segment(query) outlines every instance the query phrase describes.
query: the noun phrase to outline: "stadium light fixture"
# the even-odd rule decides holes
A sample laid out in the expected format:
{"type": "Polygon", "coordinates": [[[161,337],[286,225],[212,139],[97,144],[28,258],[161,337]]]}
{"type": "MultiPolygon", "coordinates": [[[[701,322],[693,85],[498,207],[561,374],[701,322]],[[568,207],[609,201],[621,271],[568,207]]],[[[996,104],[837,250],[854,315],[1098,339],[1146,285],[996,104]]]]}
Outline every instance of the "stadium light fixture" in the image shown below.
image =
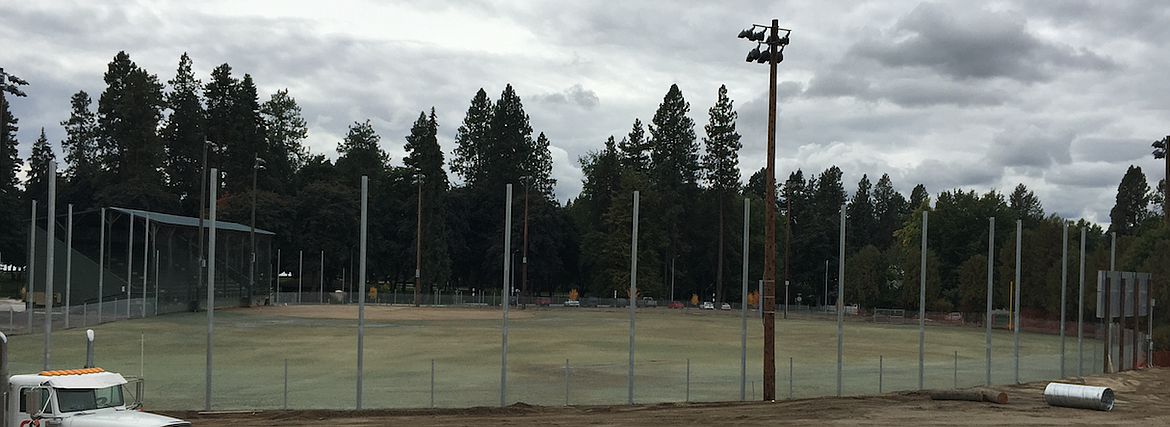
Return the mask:
{"type": "Polygon", "coordinates": [[[769,80],[769,102],[765,202],[765,262],[763,282],[764,291],[761,300],[764,327],[763,400],[768,401],[775,401],[775,226],[774,222],[775,210],[775,143],[777,64],[783,60],[782,51],[788,43],[791,30],[780,28],[777,20],[773,19],[770,26],[753,24],[751,28],[742,30],[737,37],[757,42],[757,47],[748,53],[747,62],[769,63],[770,67],[769,80]],[[767,45],[766,52],[760,49],[763,45],[767,45]]]}

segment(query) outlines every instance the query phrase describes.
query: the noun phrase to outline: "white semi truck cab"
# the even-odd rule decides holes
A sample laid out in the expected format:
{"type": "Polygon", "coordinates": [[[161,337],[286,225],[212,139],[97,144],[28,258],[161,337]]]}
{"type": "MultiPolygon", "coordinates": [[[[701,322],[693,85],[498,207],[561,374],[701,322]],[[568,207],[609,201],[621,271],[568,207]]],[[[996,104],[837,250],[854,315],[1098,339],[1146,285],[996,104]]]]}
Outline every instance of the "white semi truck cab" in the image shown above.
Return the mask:
{"type": "Polygon", "coordinates": [[[4,399],[0,409],[0,427],[103,427],[110,426],[139,427],[189,427],[190,423],[174,418],[142,411],[143,389],[141,379],[129,381],[118,373],[108,372],[93,366],[93,330],[87,330],[88,350],[86,368],[77,369],[43,371],[36,374],[8,375],[7,337],[0,332],[0,393],[4,399]]]}

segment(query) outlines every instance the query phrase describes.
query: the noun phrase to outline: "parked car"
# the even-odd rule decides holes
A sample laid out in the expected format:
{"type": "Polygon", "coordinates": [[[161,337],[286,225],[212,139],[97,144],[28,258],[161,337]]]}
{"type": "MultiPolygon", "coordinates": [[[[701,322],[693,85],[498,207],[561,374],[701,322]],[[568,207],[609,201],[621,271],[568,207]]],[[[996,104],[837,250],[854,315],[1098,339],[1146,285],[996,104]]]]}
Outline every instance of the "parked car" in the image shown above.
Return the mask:
{"type": "Polygon", "coordinates": [[[580,307],[580,302],[576,300],[567,300],[563,303],[565,307],[580,307]]]}
{"type": "Polygon", "coordinates": [[[728,303],[723,303],[720,308],[722,310],[731,310],[731,305],[728,303]]]}
{"type": "Polygon", "coordinates": [[[684,307],[683,303],[682,303],[678,301],[670,301],[672,302],[668,303],[667,308],[677,309],[681,309],[684,307]]]}
{"type": "Polygon", "coordinates": [[[551,299],[545,297],[541,297],[536,299],[536,305],[542,307],[546,307],[551,305],[551,299]]]}
{"type": "Polygon", "coordinates": [[[642,297],[638,302],[638,307],[657,307],[657,301],[651,297],[642,297]]]}
{"type": "Polygon", "coordinates": [[[701,309],[708,310],[714,310],[715,308],[714,303],[709,301],[705,301],[707,302],[703,302],[700,306],[701,309]]]}
{"type": "Polygon", "coordinates": [[[583,306],[588,307],[598,307],[599,303],[598,298],[594,297],[589,297],[585,299],[583,306]]]}

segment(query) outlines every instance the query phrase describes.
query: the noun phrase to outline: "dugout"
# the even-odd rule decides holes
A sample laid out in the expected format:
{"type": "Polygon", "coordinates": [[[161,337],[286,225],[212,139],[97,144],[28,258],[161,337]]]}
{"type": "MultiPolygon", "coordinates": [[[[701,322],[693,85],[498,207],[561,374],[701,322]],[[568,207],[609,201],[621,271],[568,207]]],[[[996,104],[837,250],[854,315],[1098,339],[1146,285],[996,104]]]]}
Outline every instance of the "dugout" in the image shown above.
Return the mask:
{"type": "MultiPolygon", "coordinates": [[[[145,315],[206,309],[206,277],[200,283],[199,218],[124,208],[112,207],[73,214],[72,241],[69,241],[69,217],[58,209],[55,222],[54,277],[53,281],[54,307],[69,304],[71,308],[99,304],[138,316],[139,306],[145,315]]],[[[255,229],[256,249],[254,273],[251,273],[251,235],[249,226],[225,221],[216,221],[216,274],[214,286],[216,307],[249,306],[263,304],[269,296],[273,275],[271,264],[271,244],[274,233],[260,229],[255,229]]],[[[36,305],[43,305],[47,262],[47,218],[41,215],[37,221],[33,262],[33,298],[36,305]]],[[[204,244],[211,222],[204,219],[204,244]]],[[[205,277],[207,270],[205,264],[202,272],[205,277]]]]}

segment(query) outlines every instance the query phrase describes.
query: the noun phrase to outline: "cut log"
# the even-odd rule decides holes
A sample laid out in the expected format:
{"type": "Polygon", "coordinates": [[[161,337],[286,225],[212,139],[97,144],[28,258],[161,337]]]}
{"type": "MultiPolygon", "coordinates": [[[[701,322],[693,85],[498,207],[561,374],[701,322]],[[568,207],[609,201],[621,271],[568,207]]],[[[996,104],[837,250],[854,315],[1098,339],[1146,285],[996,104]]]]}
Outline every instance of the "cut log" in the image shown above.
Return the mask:
{"type": "Polygon", "coordinates": [[[988,402],[1002,404],[1007,404],[1007,397],[1006,393],[983,389],[965,389],[961,390],[931,390],[929,394],[932,400],[955,400],[981,402],[988,402]]]}

